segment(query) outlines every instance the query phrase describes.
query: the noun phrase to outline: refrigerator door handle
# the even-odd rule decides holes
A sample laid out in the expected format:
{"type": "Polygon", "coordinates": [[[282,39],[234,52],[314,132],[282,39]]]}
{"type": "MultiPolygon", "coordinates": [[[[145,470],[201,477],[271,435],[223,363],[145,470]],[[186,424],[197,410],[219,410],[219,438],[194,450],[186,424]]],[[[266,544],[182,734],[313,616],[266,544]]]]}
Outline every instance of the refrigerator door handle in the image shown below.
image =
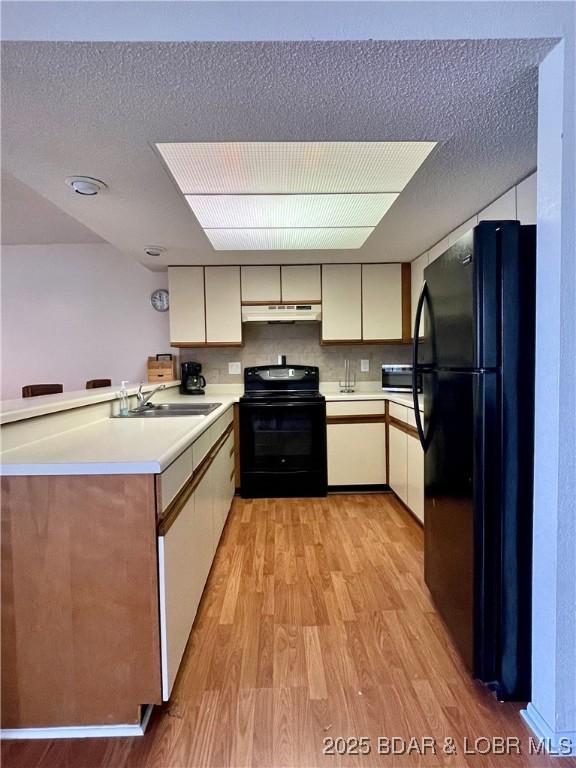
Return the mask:
{"type": "Polygon", "coordinates": [[[418,300],[415,316],[413,343],[412,389],[416,426],[421,445],[425,451],[427,447],[427,440],[424,432],[419,408],[418,393],[418,376],[419,370],[418,354],[420,325],[423,307],[428,295],[428,291],[426,282],[425,280],[418,300]]]}

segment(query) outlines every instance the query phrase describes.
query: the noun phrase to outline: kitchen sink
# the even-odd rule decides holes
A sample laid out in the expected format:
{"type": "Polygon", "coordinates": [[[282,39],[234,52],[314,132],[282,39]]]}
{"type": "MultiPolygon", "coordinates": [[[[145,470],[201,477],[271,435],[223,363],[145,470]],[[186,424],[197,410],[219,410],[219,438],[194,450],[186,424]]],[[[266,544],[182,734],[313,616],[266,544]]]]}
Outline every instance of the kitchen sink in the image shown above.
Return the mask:
{"type": "Polygon", "coordinates": [[[206,416],[219,407],[222,403],[161,403],[147,406],[141,410],[137,409],[132,410],[125,416],[116,415],[112,418],[155,418],[181,416],[206,416]]]}

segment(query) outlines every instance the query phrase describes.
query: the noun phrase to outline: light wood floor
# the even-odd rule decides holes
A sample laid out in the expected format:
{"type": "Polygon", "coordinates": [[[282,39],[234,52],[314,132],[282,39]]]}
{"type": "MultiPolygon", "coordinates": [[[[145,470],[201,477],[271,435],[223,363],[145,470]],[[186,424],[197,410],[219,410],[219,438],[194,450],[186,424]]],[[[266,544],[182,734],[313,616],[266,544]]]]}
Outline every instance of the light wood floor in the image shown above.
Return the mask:
{"type": "Polygon", "coordinates": [[[136,739],[24,742],[3,744],[3,765],[12,768],[153,768],[269,766],[357,766],[498,766],[502,768],[529,766],[567,768],[576,761],[528,755],[529,735],[514,704],[500,704],[484,689],[470,679],[430,601],[422,576],[422,531],[396,500],[384,494],[332,496],[321,500],[235,500],[170,704],[156,709],[146,736],[136,739]],[[377,754],[378,736],[406,739],[430,737],[438,741],[438,754],[382,756],[377,754]],[[519,736],[524,755],[464,755],[462,743],[466,735],[472,745],[478,737],[519,736]],[[324,738],[370,737],[371,755],[323,755],[324,738]],[[446,736],[455,739],[459,754],[450,756],[441,753],[446,736]]]}

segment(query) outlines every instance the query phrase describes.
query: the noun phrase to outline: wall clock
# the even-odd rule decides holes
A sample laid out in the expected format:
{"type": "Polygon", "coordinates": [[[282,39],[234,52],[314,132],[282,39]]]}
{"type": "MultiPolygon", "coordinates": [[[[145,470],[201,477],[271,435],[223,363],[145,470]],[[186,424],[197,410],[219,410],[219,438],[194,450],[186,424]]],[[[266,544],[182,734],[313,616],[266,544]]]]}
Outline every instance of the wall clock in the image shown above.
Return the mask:
{"type": "Polygon", "coordinates": [[[154,309],[160,312],[166,312],[169,308],[169,294],[168,290],[164,289],[157,289],[152,293],[150,297],[151,303],[154,309]]]}

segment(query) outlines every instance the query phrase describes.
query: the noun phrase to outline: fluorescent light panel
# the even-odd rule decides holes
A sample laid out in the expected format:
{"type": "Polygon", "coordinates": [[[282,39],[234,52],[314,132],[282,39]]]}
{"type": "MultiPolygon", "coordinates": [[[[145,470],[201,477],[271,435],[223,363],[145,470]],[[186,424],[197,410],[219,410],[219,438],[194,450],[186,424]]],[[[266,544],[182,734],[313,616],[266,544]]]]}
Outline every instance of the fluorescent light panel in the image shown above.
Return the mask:
{"type": "Polygon", "coordinates": [[[356,249],[361,247],[374,228],[370,227],[347,227],[341,228],[329,227],[327,228],[256,228],[234,229],[206,229],[205,233],[216,250],[289,250],[356,249]]]}
{"type": "Polygon", "coordinates": [[[183,194],[317,193],[388,192],[397,193],[401,191],[435,146],[434,142],[282,142],[160,143],[156,145],[183,194]]]}
{"type": "Polygon", "coordinates": [[[348,194],[264,195],[186,195],[186,199],[203,228],[321,227],[375,227],[399,195],[390,193],[374,194],[348,194]]]}
{"type": "Polygon", "coordinates": [[[158,150],[216,250],[355,249],[362,245],[433,148],[436,142],[243,142],[201,143],[157,143],[158,150]]]}

